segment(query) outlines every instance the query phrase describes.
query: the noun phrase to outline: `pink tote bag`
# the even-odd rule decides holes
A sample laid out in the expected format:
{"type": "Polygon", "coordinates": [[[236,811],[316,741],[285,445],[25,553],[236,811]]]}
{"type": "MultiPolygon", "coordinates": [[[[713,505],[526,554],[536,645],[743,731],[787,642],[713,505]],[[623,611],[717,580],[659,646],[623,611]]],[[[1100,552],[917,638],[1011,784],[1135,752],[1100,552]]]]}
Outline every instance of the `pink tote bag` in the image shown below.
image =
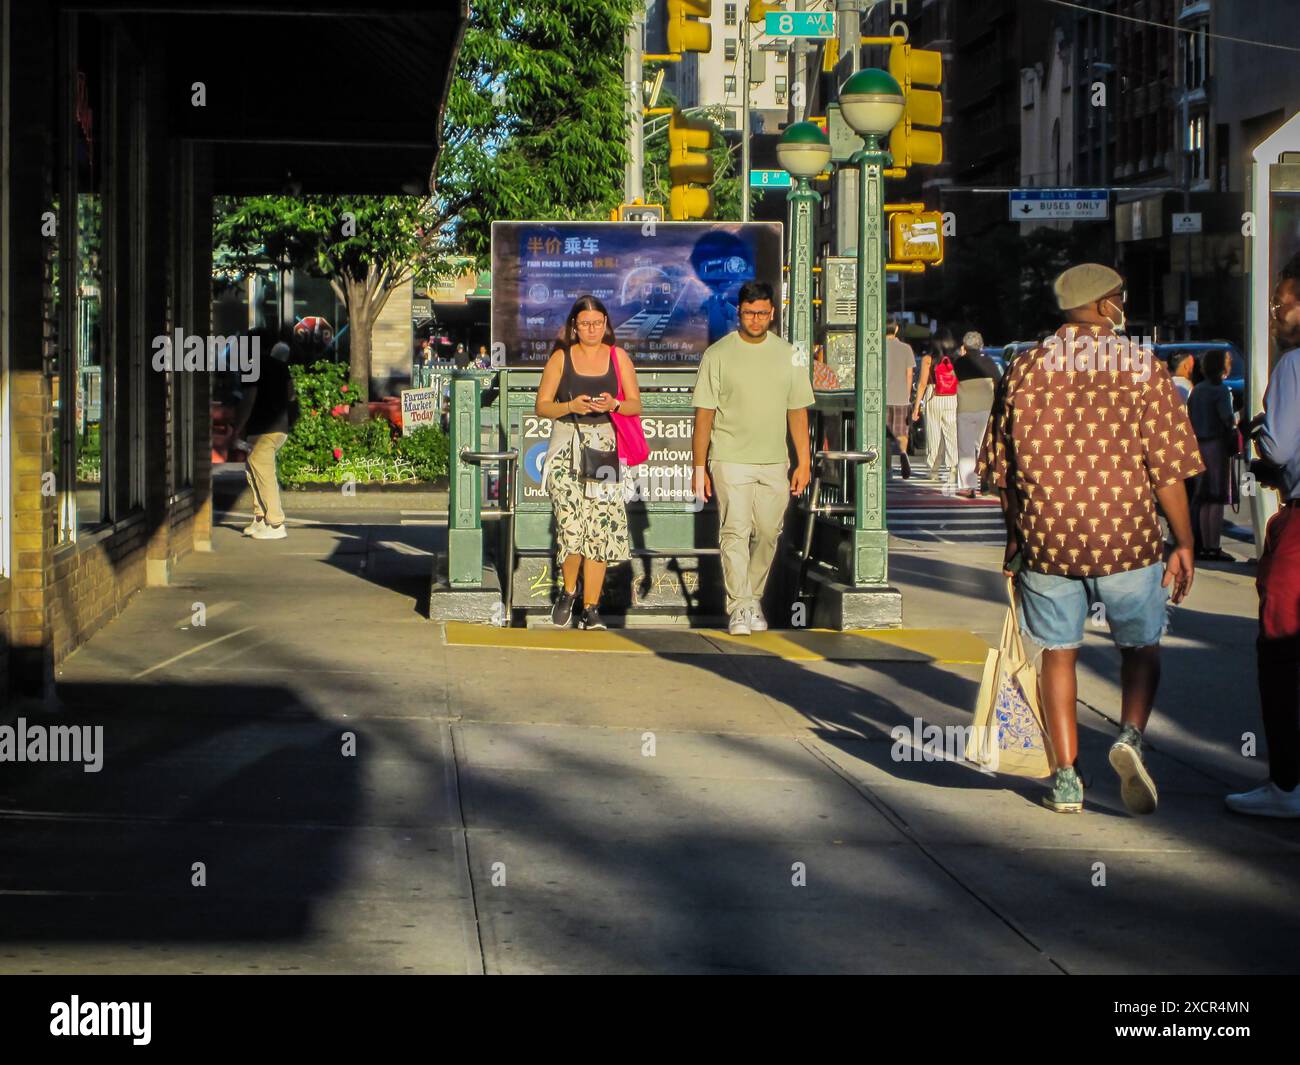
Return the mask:
{"type": "MultiPolygon", "coordinates": [[[[610,416],[615,431],[619,458],[630,467],[640,466],[648,459],[650,449],[646,439],[639,415],[625,415],[611,411],[610,416]]],[[[620,401],[625,398],[621,374],[615,350],[611,348],[611,357],[615,370],[618,387],[616,399],[620,401]]]]}

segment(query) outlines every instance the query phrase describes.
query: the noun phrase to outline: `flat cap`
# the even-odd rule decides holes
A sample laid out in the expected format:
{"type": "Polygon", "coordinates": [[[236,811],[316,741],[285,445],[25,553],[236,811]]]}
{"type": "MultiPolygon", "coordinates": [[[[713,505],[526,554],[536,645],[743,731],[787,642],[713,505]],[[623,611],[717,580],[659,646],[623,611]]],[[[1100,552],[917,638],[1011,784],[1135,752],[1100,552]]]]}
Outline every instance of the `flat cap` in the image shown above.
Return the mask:
{"type": "Polygon", "coordinates": [[[1110,267],[1095,263],[1083,263],[1067,269],[1056,278],[1053,286],[1059,308],[1065,312],[1097,301],[1123,287],[1124,281],[1120,274],[1110,267]]]}

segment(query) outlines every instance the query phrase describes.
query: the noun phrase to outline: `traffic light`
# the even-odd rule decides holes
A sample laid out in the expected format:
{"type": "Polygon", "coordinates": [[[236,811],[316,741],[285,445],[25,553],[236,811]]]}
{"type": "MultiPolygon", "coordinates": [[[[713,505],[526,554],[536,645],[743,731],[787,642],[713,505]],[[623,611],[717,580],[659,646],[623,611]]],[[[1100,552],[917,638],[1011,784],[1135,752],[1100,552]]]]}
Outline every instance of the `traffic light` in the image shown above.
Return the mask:
{"type": "Polygon", "coordinates": [[[763,23],[767,14],[784,10],[783,5],[778,3],[765,3],[761,0],[749,0],[748,7],[748,22],[753,23],[763,23]]]}
{"type": "Polygon", "coordinates": [[[890,213],[890,260],[894,262],[905,262],[938,264],[942,262],[944,254],[942,231],[943,221],[942,213],[937,211],[908,212],[898,211],[890,213]]]}
{"type": "Polygon", "coordinates": [[[905,168],[915,164],[937,165],[943,161],[943,135],[936,130],[942,125],[942,93],[917,87],[925,85],[937,90],[942,81],[942,57],[940,52],[916,49],[906,44],[891,46],[888,68],[903,90],[906,101],[904,115],[890,134],[889,147],[895,166],[905,168]],[[934,127],[934,132],[914,127],[934,127]]]}
{"type": "Polygon", "coordinates": [[[707,119],[689,119],[676,109],[670,117],[668,130],[670,189],[670,216],[677,221],[708,217],[712,210],[712,194],[708,188],[689,188],[690,185],[710,186],[714,178],[713,168],[707,153],[712,141],[713,126],[707,119]]]}
{"type": "Polygon", "coordinates": [[[708,18],[711,14],[712,0],[667,0],[667,36],[669,52],[679,54],[687,51],[705,53],[711,51],[711,27],[707,24],[695,21],[700,18],[708,18]]]}

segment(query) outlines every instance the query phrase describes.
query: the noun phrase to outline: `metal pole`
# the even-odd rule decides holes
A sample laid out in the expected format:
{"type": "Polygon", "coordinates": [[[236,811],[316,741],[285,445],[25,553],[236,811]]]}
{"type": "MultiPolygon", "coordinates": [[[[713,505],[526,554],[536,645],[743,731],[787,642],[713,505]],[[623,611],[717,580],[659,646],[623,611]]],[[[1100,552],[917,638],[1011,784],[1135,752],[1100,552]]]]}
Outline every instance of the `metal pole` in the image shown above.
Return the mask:
{"type": "Polygon", "coordinates": [[[812,373],[813,323],[813,264],[812,259],[814,206],[822,199],[806,177],[798,177],[787,199],[790,205],[791,231],[789,274],[789,320],[787,338],[807,364],[810,377],[812,373]]]}
{"type": "MultiPolygon", "coordinates": [[[[1182,118],[1184,149],[1182,154],[1183,170],[1183,213],[1190,212],[1190,191],[1192,154],[1189,107],[1189,90],[1186,80],[1186,62],[1183,64],[1182,118]]],[[[1190,340],[1191,327],[1187,319],[1187,307],[1190,297],[1190,236],[1182,233],[1181,250],[1183,259],[1180,285],[1181,301],[1180,314],[1182,321],[1181,336],[1183,340],[1190,340]]]]}
{"type": "Polygon", "coordinates": [[[850,564],[851,582],[854,586],[887,584],[888,564],[884,476],[886,456],[883,396],[884,368],[885,283],[883,187],[883,172],[889,158],[876,135],[866,135],[864,147],[849,160],[858,167],[859,198],[858,203],[857,320],[855,355],[855,449],[860,452],[876,451],[876,461],[854,464],[854,532],[850,564]]]}
{"type": "MultiPolygon", "coordinates": [[[[796,38],[791,47],[791,57],[787,90],[789,97],[788,122],[792,124],[803,120],[807,111],[806,87],[807,77],[807,62],[810,44],[803,38],[796,38]]],[[[794,11],[799,12],[805,11],[805,0],[795,0],[794,11]]]]}
{"type": "Polygon", "coordinates": [[[747,223],[750,219],[750,118],[749,49],[750,45],[749,30],[750,24],[746,12],[742,10],[740,15],[742,24],[741,69],[742,115],[741,129],[742,147],[742,197],[741,220],[747,223]]]}
{"type": "Polygon", "coordinates": [[[625,75],[628,91],[628,117],[629,121],[627,137],[628,160],[625,172],[624,202],[629,203],[644,199],[644,120],[642,99],[643,89],[644,11],[638,11],[633,16],[626,35],[625,75]]]}

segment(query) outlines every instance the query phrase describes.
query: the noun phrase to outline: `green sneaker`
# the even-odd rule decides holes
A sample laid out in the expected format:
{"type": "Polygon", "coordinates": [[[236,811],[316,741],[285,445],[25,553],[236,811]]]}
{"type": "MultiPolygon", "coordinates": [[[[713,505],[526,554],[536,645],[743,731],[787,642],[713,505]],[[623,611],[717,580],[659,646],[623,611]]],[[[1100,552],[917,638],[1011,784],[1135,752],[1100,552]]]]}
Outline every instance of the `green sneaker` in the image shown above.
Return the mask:
{"type": "Polygon", "coordinates": [[[1109,761],[1121,779],[1121,798],[1129,812],[1137,815],[1150,814],[1156,810],[1158,799],[1155,785],[1145,767],[1142,755],[1142,734],[1135,726],[1125,725],[1109,751],[1109,761]]]}
{"type": "Polygon", "coordinates": [[[1081,813],[1083,809],[1083,784],[1076,771],[1072,766],[1057,768],[1053,787],[1049,795],[1042,797],[1043,804],[1053,811],[1061,813],[1081,813]]]}

